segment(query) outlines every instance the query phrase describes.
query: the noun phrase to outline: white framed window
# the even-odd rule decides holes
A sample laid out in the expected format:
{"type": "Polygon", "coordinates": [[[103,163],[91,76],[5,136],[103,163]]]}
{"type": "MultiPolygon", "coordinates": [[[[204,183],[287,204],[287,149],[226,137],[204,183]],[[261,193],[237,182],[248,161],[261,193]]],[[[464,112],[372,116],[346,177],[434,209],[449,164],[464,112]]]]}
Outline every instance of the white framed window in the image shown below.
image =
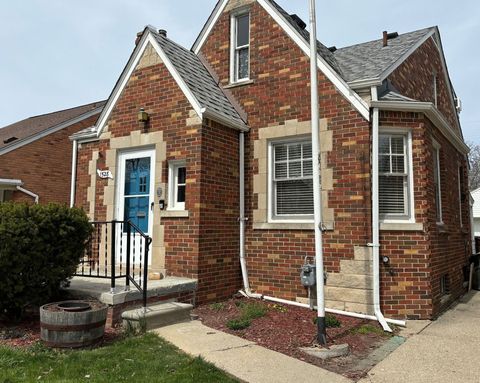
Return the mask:
{"type": "Polygon", "coordinates": [[[441,147],[435,140],[433,143],[434,150],[433,151],[433,161],[434,183],[435,198],[436,214],[436,219],[437,223],[443,223],[442,203],[441,182],[440,154],[441,147]]]}
{"type": "Polygon", "coordinates": [[[168,210],[185,210],[186,190],[186,179],[187,175],[186,170],[186,165],[185,161],[173,161],[169,163],[169,189],[168,200],[168,210]]]}
{"type": "Polygon", "coordinates": [[[313,181],[312,152],[311,141],[304,139],[291,139],[287,140],[269,142],[269,220],[272,222],[286,221],[291,222],[312,222],[314,210],[313,195],[313,181]]]}
{"type": "Polygon", "coordinates": [[[413,165],[411,148],[412,144],[411,133],[400,129],[382,130],[379,139],[379,210],[382,221],[386,223],[401,221],[415,223],[414,217],[413,178],[413,165]]]}
{"type": "Polygon", "coordinates": [[[230,65],[230,82],[235,83],[249,80],[250,66],[250,14],[246,11],[236,13],[231,15],[231,42],[230,65]]]}

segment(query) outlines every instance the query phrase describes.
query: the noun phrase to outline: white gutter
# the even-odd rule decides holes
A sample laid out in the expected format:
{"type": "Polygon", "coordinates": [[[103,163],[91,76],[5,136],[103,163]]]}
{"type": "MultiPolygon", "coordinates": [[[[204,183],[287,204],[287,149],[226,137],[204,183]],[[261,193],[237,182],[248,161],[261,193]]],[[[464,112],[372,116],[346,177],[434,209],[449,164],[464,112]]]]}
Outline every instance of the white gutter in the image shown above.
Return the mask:
{"type": "Polygon", "coordinates": [[[75,200],[76,186],[76,173],[77,165],[78,145],[77,140],[73,140],[72,158],[71,179],[71,183],[70,204],[70,208],[74,207],[75,200]]]}
{"type": "Polygon", "coordinates": [[[15,179],[1,179],[0,177],[0,186],[3,185],[4,185],[15,188],[15,187],[23,185],[23,183],[21,180],[15,179]]]}
{"type": "Polygon", "coordinates": [[[30,197],[34,198],[35,202],[35,204],[38,204],[39,202],[39,196],[36,194],[20,186],[17,186],[16,189],[21,192],[30,196],[30,197]]]}
{"type": "MultiPolygon", "coordinates": [[[[379,112],[378,108],[373,108],[372,125],[372,239],[373,243],[369,244],[373,249],[373,302],[375,315],[385,331],[392,332],[381,311],[380,302],[380,234],[379,211],[379,112]]],[[[374,85],[371,89],[372,102],[378,100],[377,88],[374,85]]]]}
{"type": "Polygon", "coordinates": [[[376,108],[380,110],[409,112],[424,113],[427,117],[453,145],[457,150],[463,154],[468,154],[470,150],[461,137],[456,134],[446,119],[431,102],[392,101],[381,101],[372,99],[371,106],[372,108],[376,108]]]}
{"type": "Polygon", "coordinates": [[[208,118],[224,125],[231,128],[236,129],[242,132],[247,132],[250,130],[249,129],[245,124],[241,123],[237,123],[209,108],[203,108],[199,111],[201,112],[199,117],[202,118],[208,118]]]}

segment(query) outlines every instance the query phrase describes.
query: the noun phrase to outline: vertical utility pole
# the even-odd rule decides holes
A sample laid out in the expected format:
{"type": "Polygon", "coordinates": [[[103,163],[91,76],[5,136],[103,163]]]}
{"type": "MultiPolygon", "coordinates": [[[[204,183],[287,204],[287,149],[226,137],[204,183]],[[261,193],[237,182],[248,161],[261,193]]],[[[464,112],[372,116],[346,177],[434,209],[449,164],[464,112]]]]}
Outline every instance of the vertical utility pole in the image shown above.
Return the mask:
{"type": "Polygon", "coordinates": [[[323,241],[322,236],[322,215],[321,208],[322,204],[321,197],[320,170],[319,131],[319,121],[320,117],[319,108],[318,83],[317,54],[316,21],[315,0],[310,0],[310,53],[311,75],[311,111],[312,133],[312,151],[313,173],[314,211],[315,247],[316,279],[317,307],[317,340],[320,345],[326,346],[327,342],[326,337],[325,310],[324,291],[323,241]]]}

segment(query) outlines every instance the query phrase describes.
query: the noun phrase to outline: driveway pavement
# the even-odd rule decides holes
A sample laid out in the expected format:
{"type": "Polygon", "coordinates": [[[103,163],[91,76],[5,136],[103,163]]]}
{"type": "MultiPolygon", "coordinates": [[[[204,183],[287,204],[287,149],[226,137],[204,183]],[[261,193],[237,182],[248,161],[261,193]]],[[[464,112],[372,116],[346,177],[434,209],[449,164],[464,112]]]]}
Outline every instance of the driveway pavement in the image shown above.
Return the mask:
{"type": "Polygon", "coordinates": [[[467,296],[454,308],[446,313],[419,333],[410,338],[406,342],[370,371],[367,378],[360,381],[364,383],[451,383],[480,383],[480,292],[473,292],[467,296]]]}

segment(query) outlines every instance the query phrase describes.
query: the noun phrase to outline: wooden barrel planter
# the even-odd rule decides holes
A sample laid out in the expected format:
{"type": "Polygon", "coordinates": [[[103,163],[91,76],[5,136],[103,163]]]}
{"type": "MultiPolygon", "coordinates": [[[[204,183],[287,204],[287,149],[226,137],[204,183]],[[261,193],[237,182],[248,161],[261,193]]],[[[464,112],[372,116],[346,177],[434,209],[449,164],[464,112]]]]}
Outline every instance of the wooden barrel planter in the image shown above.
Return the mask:
{"type": "Polygon", "coordinates": [[[41,338],[44,343],[49,347],[64,348],[78,348],[90,346],[101,340],[104,334],[108,306],[97,301],[89,300],[84,300],[80,301],[69,301],[46,304],[40,308],[40,316],[41,338]]]}

